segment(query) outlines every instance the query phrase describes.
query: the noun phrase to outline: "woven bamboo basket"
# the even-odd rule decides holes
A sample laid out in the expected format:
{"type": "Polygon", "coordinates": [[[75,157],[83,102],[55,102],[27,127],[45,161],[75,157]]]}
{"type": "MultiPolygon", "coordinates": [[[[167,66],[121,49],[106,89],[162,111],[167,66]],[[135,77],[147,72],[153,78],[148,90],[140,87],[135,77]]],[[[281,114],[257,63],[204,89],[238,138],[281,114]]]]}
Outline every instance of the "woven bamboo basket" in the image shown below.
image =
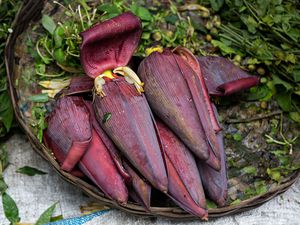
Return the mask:
{"type": "MultiPolygon", "coordinates": [[[[36,136],[25,122],[18,105],[18,101],[19,97],[15,87],[15,66],[17,62],[15,55],[15,47],[17,39],[26,29],[30,22],[37,21],[41,18],[41,14],[44,4],[43,0],[25,0],[17,15],[13,24],[13,32],[9,37],[6,44],[5,59],[6,66],[11,98],[13,105],[16,118],[19,124],[23,129],[35,151],[41,155],[46,161],[52,165],[55,169],[65,180],[79,188],[87,194],[106,206],[117,208],[136,215],[148,217],[166,217],[170,219],[185,220],[194,219],[196,218],[177,207],[159,207],[152,204],[151,212],[146,212],[144,208],[134,203],[130,202],[125,206],[120,205],[106,197],[97,187],[62,170],[61,170],[59,165],[53,157],[50,150],[40,143],[36,136]]],[[[209,209],[209,218],[214,218],[241,212],[257,207],[278,195],[284,192],[298,179],[300,172],[296,171],[291,174],[281,183],[267,192],[263,194],[244,200],[237,204],[213,209],[209,209]]]]}

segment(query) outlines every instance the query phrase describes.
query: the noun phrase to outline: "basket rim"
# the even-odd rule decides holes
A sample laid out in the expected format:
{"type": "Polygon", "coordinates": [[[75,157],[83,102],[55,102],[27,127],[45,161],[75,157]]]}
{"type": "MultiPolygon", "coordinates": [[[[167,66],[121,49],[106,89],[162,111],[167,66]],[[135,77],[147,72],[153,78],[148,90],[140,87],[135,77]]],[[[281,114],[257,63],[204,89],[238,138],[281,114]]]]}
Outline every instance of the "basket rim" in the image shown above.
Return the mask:
{"type": "MultiPolygon", "coordinates": [[[[17,37],[24,32],[30,22],[39,18],[44,5],[45,0],[38,1],[32,0],[25,0],[16,16],[12,26],[14,32],[10,34],[6,42],[5,49],[5,57],[6,73],[9,86],[9,91],[14,111],[17,121],[27,136],[34,150],[53,166],[58,174],[65,180],[72,184],[80,187],[85,193],[99,201],[105,205],[125,211],[136,215],[148,217],[166,217],[170,219],[183,220],[188,220],[195,219],[198,218],[184,211],[178,207],[150,207],[150,212],[146,212],[143,207],[129,201],[126,205],[120,205],[116,202],[108,198],[96,187],[79,178],[76,177],[60,169],[59,165],[53,157],[50,149],[40,142],[23,120],[17,103],[18,101],[18,97],[14,85],[14,63],[15,65],[14,47],[17,37]]],[[[246,211],[259,206],[285,191],[293,184],[297,181],[300,176],[300,171],[296,171],[290,175],[287,180],[283,182],[279,185],[265,193],[242,201],[238,204],[208,210],[209,218],[215,218],[246,211]]]]}

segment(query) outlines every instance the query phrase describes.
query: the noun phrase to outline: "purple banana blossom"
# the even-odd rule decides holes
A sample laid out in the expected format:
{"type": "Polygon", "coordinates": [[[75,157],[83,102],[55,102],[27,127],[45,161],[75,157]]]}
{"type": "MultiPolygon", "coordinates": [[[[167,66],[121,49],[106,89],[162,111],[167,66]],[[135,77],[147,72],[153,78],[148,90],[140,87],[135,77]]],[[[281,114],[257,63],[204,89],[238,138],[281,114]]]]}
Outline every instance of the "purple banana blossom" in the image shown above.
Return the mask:
{"type": "Polygon", "coordinates": [[[222,57],[216,56],[203,56],[198,58],[203,76],[210,95],[223,96],[230,95],[237,92],[248,89],[259,84],[259,77],[250,75],[237,66],[227,59],[222,57]]]}
{"type": "Polygon", "coordinates": [[[47,131],[47,135],[54,143],[60,147],[62,151],[58,154],[61,161],[61,168],[67,171],[71,171],[74,167],[77,164],[88,148],[92,137],[92,127],[90,123],[90,115],[82,100],[82,98],[78,97],[66,97],[58,100],[55,108],[47,119],[48,126],[47,131]]]}
{"type": "Polygon", "coordinates": [[[62,165],[62,169],[75,173],[73,169],[77,163],[82,172],[97,185],[107,196],[121,204],[126,204],[128,197],[128,192],[123,179],[119,172],[109,151],[102,138],[94,128],[93,128],[88,107],[81,97],[71,96],[59,98],[56,107],[47,119],[48,123],[48,127],[44,135],[44,142],[53,152],[58,161],[62,165]]]}
{"type": "Polygon", "coordinates": [[[204,101],[209,101],[209,98],[204,96],[204,90],[195,71],[182,56],[174,53],[166,48],[162,53],[154,52],[142,61],[139,67],[138,73],[145,84],[145,93],[151,108],[158,117],[167,124],[170,128],[187,146],[196,156],[204,161],[217,170],[220,169],[219,155],[218,146],[218,142],[216,141],[215,134],[210,117],[213,113],[209,113],[207,106],[209,104],[204,101]]]}
{"type": "Polygon", "coordinates": [[[134,51],[137,47],[141,34],[141,22],[139,18],[130,13],[124,13],[118,16],[103,22],[81,33],[83,40],[80,50],[81,62],[84,70],[86,74],[94,79],[95,89],[93,106],[96,113],[98,123],[132,165],[155,187],[163,192],[167,192],[167,184],[168,180],[163,158],[154,127],[154,123],[151,116],[151,112],[143,92],[142,84],[137,76],[127,65],[131,58],[134,51]],[[104,123],[103,118],[107,113],[111,113],[111,118],[104,123]],[[115,73],[125,76],[125,77],[118,77],[115,73]]]}

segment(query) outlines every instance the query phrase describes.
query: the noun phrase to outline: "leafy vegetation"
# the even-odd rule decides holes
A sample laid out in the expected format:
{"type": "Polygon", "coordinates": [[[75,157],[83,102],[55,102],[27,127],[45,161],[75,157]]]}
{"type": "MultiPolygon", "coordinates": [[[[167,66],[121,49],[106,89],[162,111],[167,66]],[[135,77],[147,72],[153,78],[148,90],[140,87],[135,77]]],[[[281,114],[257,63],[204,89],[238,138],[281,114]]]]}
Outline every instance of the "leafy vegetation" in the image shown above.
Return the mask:
{"type": "Polygon", "coordinates": [[[10,129],[12,125],[13,119],[13,110],[9,94],[8,95],[6,76],[6,71],[4,61],[4,49],[7,37],[8,37],[9,33],[13,32],[10,26],[18,9],[20,5],[21,1],[17,0],[4,0],[0,2],[0,22],[1,20],[0,27],[0,103],[1,101],[0,110],[0,137],[3,137],[10,129]]]}
{"type": "Polygon", "coordinates": [[[4,194],[8,187],[4,180],[3,173],[8,164],[8,154],[6,150],[6,146],[2,144],[0,144],[0,193],[1,195],[4,194]]]}
{"type": "MultiPolygon", "coordinates": [[[[2,197],[2,202],[3,210],[4,214],[11,225],[18,225],[21,219],[19,215],[19,210],[15,201],[6,191],[7,191],[8,187],[4,180],[3,176],[3,172],[8,165],[9,164],[8,159],[8,154],[5,145],[0,144],[0,193],[2,197]]],[[[62,215],[55,217],[51,217],[54,211],[57,204],[58,203],[55,203],[41,214],[41,215],[37,221],[36,224],[43,224],[63,219],[62,215]]],[[[32,167],[26,166],[23,167],[18,169],[16,172],[28,175],[28,176],[41,175],[47,174],[46,173],[38,169],[32,167]]]]}
{"type": "Polygon", "coordinates": [[[218,49],[222,55],[232,58],[236,64],[250,71],[254,71],[263,78],[261,87],[254,88],[251,96],[255,95],[257,99],[264,101],[275,99],[283,111],[288,112],[291,119],[299,123],[300,111],[299,99],[300,93],[300,68],[299,64],[300,56],[300,29],[299,25],[300,17],[300,10],[298,1],[266,0],[237,0],[233,1],[223,0],[199,0],[200,4],[212,7],[212,13],[220,16],[222,23],[210,29],[210,33],[215,37],[211,44],[218,49]],[[211,30],[215,28],[214,35],[211,30]]]}
{"type": "Polygon", "coordinates": [[[6,193],[6,192],[2,194],[2,202],[4,213],[6,217],[10,222],[12,225],[16,225],[20,220],[18,207],[17,206],[14,200],[6,193]]]}
{"type": "Polygon", "coordinates": [[[43,175],[47,174],[47,173],[40,170],[36,168],[28,166],[24,166],[24,167],[19,168],[15,171],[18,173],[24,174],[30,176],[39,175],[43,175]]]}
{"type": "Polygon", "coordinates": [[[51,218],[57,204],[58,203],[54,203],[54,204],[44,211],[40,216],[35,224],[36,225],[41,225],[46,224],[50,222],[51,222],[51,218]]]}
{"type": "MultiPolygon", "coordinates": [[[[271,189],[284,182],[289,175],[300,169],[299,150],[299,129],[295,123],[286,117],[284,117],[282,112],[279,114],[269,114],[269,116],[261,118],[256,116],[264,112],[269,111],[274,112],[280,107],[273,102],[272,106],[262,107],[260,103],[247,102],[244,106],[240,108],[241,112],[237,115],[243,115],[243,117],[254,115],[256,118],[253,120],[249,119],[239,120],[230,120],[224,125],[231,128],[224,128],[225,136],[225,141],[229,180],[229,193],[231,204],[265,193],[271,189]],[[239,133],[236,133],[237,129],[239,133]]],[[[233,109],[223,116],[232,114],[237,109],[233,109]]]]}

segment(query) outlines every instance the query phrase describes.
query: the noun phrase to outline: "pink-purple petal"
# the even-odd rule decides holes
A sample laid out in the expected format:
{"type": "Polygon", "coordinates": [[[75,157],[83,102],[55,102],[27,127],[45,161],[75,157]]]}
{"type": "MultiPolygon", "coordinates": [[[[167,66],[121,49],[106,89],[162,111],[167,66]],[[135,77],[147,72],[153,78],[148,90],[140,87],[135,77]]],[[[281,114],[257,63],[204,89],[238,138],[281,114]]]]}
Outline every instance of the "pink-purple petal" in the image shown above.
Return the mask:
{"type": "Polygon", "coordinates": [[[245,71],[240,68],[227,59],[217,56],[201,56],[203,57],[198,57],[198,59],[203,76],[210,95],[221,96],[229,95],[240,91],[248,89],[251,87],[258,85],[260,79],[256,76],[252,76],[245,71]]]}
{"type": "Polygon", "coordinates": [[[131,13],[127,12],[98,24],[80,34],[83,40],[80,49],[80,55],[81,63],[86,74],[91,77],[95,78],[106,70],[113,69],[120,66],[126,66],[131,58],[138,45],[142,31],[140,19],[131,13]]]}
{"type": "Polygon", "coordinates": [[[63,151],[60,156],[61,160],[64,159],[62,163],[62,169],[67,171],[71,171],[78,162],[87,149],[92,136],[92,128],[90,122],[90,115],[84,103],[82,98],[73,96],[71,97],[65,97],[58,99],[56,107],[47,118],[48,126],[46,133],[49,140],[53,142],[63,151]]]}

